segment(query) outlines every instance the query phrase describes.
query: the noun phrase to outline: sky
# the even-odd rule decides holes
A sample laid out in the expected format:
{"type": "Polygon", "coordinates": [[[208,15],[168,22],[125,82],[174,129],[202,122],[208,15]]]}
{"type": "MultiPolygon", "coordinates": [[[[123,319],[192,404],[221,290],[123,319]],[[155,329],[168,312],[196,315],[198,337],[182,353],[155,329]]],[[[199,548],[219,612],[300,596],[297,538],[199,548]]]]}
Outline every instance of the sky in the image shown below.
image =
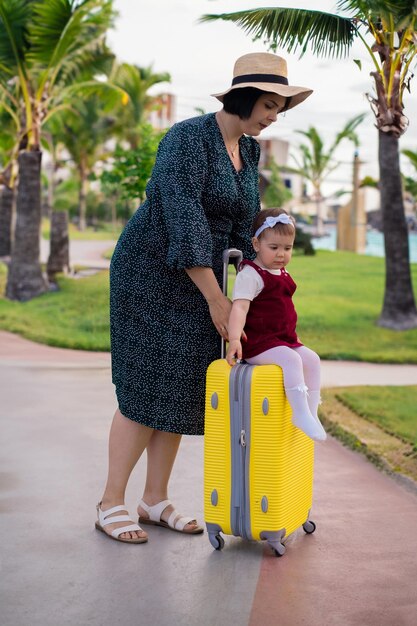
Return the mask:
{"type": "MultiPolygon", "coordinates": [[[[262,0],[114,0],[114,5],[119,14],[114,29],[109,35],[109,43],[120,60],[142,66],[152,66],[155,72],[169,72],[172,81],[154,87],[151,93],[169,92],[175,94],[177,101],[177,121],[194,116],[198,107],[210,112],[218,110],[222,105],[209,94],[225,90],[230,86],[234,62],[239,56],[251,52],[268,52],[268,46],[260,41],[255,42],[234,24],[220,21],[202,24],[197,21],[204,13],[222,13],[254,8],[280,6],[317,9],[318,0],[287,0],[271,2],[262,0]]],[[[359,129],[360,141],[361,176],[378,177],[377,154],[377,132],[365,93],[373,93],[373,79],[369,74],[373,68],[365,48],[357,41],[348,58],[333,60],[315,57],[308,51],[302,58],[278,49],[277,54],[286,58],[290,84],[314,88],[314,93],[306,101],[278,118],[278,122],[262,133],[261,138],[277,137],[291,142],[291,152],[296,153],[296,146],[303,139],[295,130],[307,130],[309,126],[315,126],[328,146],[349,119],[362,112],[369,112],[359,129]],[[362,60],[362,72],[358,68],[353,59],[362,60]]],[[[354,146],[346,140],[335,154],[341,165],[331,176],[324,188],[325,195],[350,186],[354,146]]],[[[407,92],[405,96],[405,113],[410,120],[410,127],[401,140],[400,148],[417,151],[417,76],[411,95],[407,92]]],[[[320,0],[320,10],[336,13],[336,3],[332,0],[320,0]]],[[[413,176],[413,171],[406,158],[402,157],[402,172],[413,176]]]]}

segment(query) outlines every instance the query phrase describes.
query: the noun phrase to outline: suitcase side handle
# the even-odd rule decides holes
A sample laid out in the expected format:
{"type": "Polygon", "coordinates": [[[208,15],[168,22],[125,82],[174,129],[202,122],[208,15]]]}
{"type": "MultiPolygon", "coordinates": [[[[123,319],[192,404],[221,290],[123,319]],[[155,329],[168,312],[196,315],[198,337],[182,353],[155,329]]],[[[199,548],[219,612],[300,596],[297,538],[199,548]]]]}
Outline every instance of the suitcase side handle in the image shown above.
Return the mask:
{"type": "MultiPolygon", "coordinates": [[[[223,292],[225,296],[227,296],[228,278],[228,267],[231,261],[233,261],[237,270],[238,267],[243,258],[243,255],[241,251],[235,248],[230,248],[223,251],[222,259],[223,261],[223,292]]],[[[221,359],[225,358],[226,351],[225,347],[226,343],[222,336],[221,339],[221,359]]]]}

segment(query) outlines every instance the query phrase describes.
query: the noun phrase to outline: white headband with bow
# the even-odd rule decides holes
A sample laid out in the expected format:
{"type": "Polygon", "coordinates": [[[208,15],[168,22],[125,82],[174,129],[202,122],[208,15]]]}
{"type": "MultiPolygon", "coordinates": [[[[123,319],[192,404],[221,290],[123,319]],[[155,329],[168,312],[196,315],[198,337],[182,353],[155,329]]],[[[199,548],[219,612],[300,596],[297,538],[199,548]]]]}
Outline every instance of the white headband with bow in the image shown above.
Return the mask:
{"type": "Polygon", "coordinates": [[[256,230],[254,237],[258,237],[265,229],[269,228],[273,228],[277,223],[288,224],[294,227],[294,225],[291,219],[287,214],[283,213],[275,217],[271,216],[267,217],[261,226],[256,230]]]}

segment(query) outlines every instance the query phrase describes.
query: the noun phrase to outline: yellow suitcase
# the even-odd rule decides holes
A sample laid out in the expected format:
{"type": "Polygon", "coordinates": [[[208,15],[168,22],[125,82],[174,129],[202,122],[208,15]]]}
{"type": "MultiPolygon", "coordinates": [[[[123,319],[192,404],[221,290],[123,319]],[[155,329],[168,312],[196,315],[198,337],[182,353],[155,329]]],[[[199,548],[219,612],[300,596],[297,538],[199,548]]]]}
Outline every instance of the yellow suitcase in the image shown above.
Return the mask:
{"type": "Polygon", "coordinates": [[[314,442],[291,423],[291,409],[285,395],[281,368],[276,365],[253,366],[245,363],[229,366],[224,358],[212,362],[207,370],[204,451],[204,500],[205,518],[209,539],[215,549],[223,549],[224,540],[220,533],[238,536],[252,540],[266,540],[278,557],[285,553],[283,540],[300,526],[309,534],[315,531],[315,524],[308,517],[312,505],[314,448],[314,442]]]}

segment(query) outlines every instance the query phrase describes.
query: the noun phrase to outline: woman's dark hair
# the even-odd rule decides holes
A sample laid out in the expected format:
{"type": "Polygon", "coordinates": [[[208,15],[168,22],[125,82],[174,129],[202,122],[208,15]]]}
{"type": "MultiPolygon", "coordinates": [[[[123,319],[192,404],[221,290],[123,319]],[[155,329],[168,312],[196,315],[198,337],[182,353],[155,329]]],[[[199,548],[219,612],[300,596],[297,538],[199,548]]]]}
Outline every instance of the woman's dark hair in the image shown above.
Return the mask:
{"type": "Polygon", "coordinates": [[[260,90],[253,87],[245,87],[243,88],[233,89],[228,93],[223,96],[223,106],[225,111],[230,114],[237,115],[241,120],[249,119],[255,104],[261,95],[265,94],[270,92],[260,90]]]}

